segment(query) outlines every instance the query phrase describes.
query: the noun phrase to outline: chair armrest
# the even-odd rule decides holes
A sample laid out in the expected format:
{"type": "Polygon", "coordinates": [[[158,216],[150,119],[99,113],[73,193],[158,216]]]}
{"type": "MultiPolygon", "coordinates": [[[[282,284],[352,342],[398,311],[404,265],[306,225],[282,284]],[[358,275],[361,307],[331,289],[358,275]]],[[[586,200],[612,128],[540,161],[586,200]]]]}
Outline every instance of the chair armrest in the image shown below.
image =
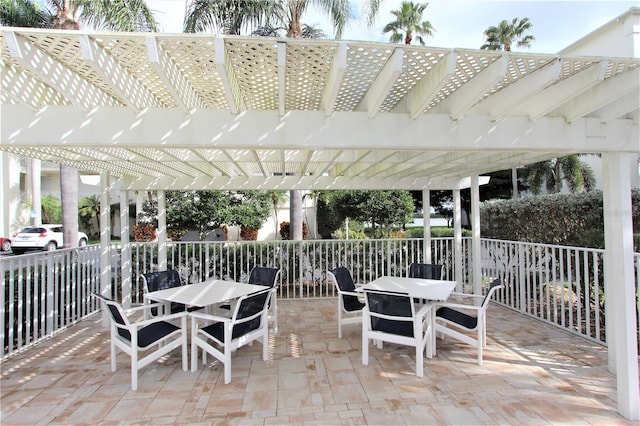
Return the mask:
{"type": "Polygon", "coordinates": [[[422,318],[426,316],[431,310],[435,308],[436,304],[434,303],[428,303],[420,305],[420,309],[416,312],[416,316],[422,318]]]}
{"type": "Polygon", "coordinates": [[[165,304],[170,302],[155,302],[153,303],[145,304],[129,308],[125,310],[126,315],[127,314],[139,311],[149,310],[155,308],[162,308],[165,304]]]}
{"type": "Polygon", "coordinates": [[[204,320],[222,322],[227,322],[231,321],[231,317],[216,315],[208,314],[200,312],[192,312],[188,314],[192,319],[199,320],[204,320]]]}
{"type": "Polygon", "coordinates": [[[484,296],[480,295],[464,293],[454,293],[456,292],[450,294],[449,298],[442,303],[449,303],[468,304],[470,305],[478,301],[482,302],[484,300],[484,296]]]}
{"type": "Polygon", "coordinates": [[[442,307],[446,307],[454,309],[466,310],[479,311],[483,310],[482,306],[479,306],[463,304],[444,302],[440,302],[436,303],[436,309],[442,307]]]}
{"type": "Polygon", "coordinates": [[[172,314],[159,316],[144,320],[131,323],[131,326],[138,328],[146,326],[155,323],[165,321],[169,321],[174,319],[178,319],[187,316],[188,312],[181,312],[172,314]]]}
{"type": "Polygon", "coordinates": [[[362,291],[358,292],[344,291],[339,290],[338,293],[341,295],[350,295],[354,296],[359,297],[363,295],[363,293],[362,291]]]}

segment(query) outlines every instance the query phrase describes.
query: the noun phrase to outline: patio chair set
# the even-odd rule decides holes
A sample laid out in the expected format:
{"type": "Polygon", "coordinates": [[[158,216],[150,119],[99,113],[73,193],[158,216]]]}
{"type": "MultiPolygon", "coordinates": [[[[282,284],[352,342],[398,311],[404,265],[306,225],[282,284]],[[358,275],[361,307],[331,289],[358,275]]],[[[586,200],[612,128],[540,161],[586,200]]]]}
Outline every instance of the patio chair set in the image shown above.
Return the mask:
{"type": "MultiPolygon", "coordinates": [[[[191,371],[197,371],[198,353],[202,348],[202,363],[206,363],[207,353],[223,363],[225,384],[231,382],[231,352],[258,339],[263,345],[263,360],[268,360],[268,326],[270,318],[274,318],[274,333],[277,329],[275,297],[271,302],[279,269],[257,267],[252,270],[246,290],[236,293],[223,290],[220,299],[229,296],[231,303],[205,304],[201,307],[198,301],[193,305],[171,301],[156,303],[147,303],[125,311],[121,304],[99,294],[93,295],[101,301],[104,310],[110,314],[111,370],[115,373],[118,348],[131,357],[131,389],[137,391],[139,370],[180,347],[182,354],[182,369],[187,372],[188,360],[188,318],[191,318],[191,371]],[[140,316],[141,311],[143,320],[131,321],[129,317],[140,316]],[[270,316],[268,310],[273,310],[274,314],[270,316]]],[[[197,284],[182,287],[177,270],[167,270],[142,275],[145,294],[149,296],[169,291],[178,296],[191,297],[186,289],[192,290],[197,284]]],[[[229,282],[239,289],[244,284],[229,282]]]]}
{"type": "MultiPolygon", "coordinates": [[[[341,339],[343,325],[358,323],[362,323],[362,363],[368,366],[369,350],[369,340],[382,350],[382,343],[387,342],[416,347],[416,376],[423,377],[423,354],[430,358],[436,354],[435,336],[448,336],[475,347],[477,351],[477,364],[482,365],[483,349],[486,345],[486,312],[491,298],[495,292],[504,287],[500,278],[491,281],[485,296],[456,293],[452,292],[444,298],[439,292],[428,298],[415,297],[402,286],[413,282],[404,282],[400,279],[386,279],[383,285],[368,285],[357,287],[348,269],[342,266],[327,272],[328,278],[333,281],[339,298],[337,315],[338,321],[338,334],[341,339]]],[[[442,280],[442,265],[413,263],[408,270],[408,279],[425,280],[420,285],[430,284],[436,287],[448,284],[453,288],[456,282],[442,280]]]]}
{"type": "MultiPolygon", "coordinates": [[[[262,343],[262,359],[268,361],[268,345],[269,323],[273,321],[273,332],[277,334],[277,299],[273,297],[280,272],[277,268],[254,267],[246,284],[215,280],[210,282],[183,286],[177,271],[172,270],[148,273],[141,276],[144,286],[145,304],[125,311],[120,304],[99,294],[95,295],[101,302],[111,321],[111,370],[116,371],[117,349],[124,352],[131,357],[131,389],[136,390],[138,386],[138,371],[176,349],[181,348],[183,370],[187,371],[188,362],[187,349],[189,332],[191,348],[191,371],[197,371],[199,349],[202,350],[202,364],[206,363],[208,353],[224,364],[224,383],[230,383],[232,353],[242,346],[251,344],[256,340],[262,343]],[[140,316],[140,311],[143,319],[135,322],[128,318],[132,315],[140,316]]],[[[491,283],[485,296],[451,293],[456,282],[442,280],[442,265],[412,264],[408,271],[408,277],[383,277],[363,286],[356,286],[349,270],[342,266],[327,272],[328,280],[334,283],[338,296],[337,322],[339,339],[344,325],[357,323],[362,325],[362,364],[369,365],[369,340],[380,350],[385,342],[416,347],[416,376],[423,377],[424,356],[430,358],[436,354],[436,335],[449,336],[477,348],[477,364],[482,365],[482,350],[486,343],[486,310],[493,293],[503,286],[499,278],[491,283]]]]}

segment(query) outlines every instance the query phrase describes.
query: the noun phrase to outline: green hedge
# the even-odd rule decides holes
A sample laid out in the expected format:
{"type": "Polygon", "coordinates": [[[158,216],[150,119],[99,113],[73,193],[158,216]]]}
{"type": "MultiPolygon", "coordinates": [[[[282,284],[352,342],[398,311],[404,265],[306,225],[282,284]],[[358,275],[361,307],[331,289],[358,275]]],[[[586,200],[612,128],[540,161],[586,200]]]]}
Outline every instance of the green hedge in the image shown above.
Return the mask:
{"type": "MultiPolygon", "coordinates": [[[[524,241],[584,247],[604,248],[603,196],[601,190],[576,194],[553,194],[526,197],[514,200],[492,200],[481,203],[480,214],[482,237],[516,241],[524,241]]],[[[640,190],[634,189],[632,193],[632,209],[635,251],[640,250],[640,190]]]]}

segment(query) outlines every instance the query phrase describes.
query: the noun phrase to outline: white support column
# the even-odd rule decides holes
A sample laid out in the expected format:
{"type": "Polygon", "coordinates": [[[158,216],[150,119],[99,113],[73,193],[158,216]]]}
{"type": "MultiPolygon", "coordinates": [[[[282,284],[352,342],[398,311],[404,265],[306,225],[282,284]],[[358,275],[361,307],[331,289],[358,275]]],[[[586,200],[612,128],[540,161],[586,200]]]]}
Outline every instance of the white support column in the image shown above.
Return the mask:
{"type": "Polygon", "coordinates": [[[458,292],[462,292],[463,290],[462,256],[462,238],[461,215],[461,203],[460,190],[458,189],[453,190],[453,198],[454,206],[453,210],[454,230],[454,254],[455,252],[454,261],[454,278],[458,283],[456,290],[458,292]]]}
{"type": "Polygon", "coordinates": [[[424,244],[423,249],[424,263],[433,263],[432,259],[431,244],[431,233],[430,229],[431,225],[430,220],[430,211],[431,207],[430,202],[430,190],[422,190],[423,218],[423,236],[424,244]]]}
{"type": "Polygon", "coordinates": [[[472,252],[472,268],[473,290],[475,294],[482,294],[481,252],[482,254],[481,246],[480,215],[479,177],[479,176],[477,174],[471,176],[471,210],[472,244],[471,248],[472,252]]]}
{"type": "Polygon", "coordinates": [[[605,243],[605,309],[607,319],[606,332],[609,351],[609,369],[617,375],[617,390],[618,412],[627,419],[636,420],[640,419],[640,395],[638,373],[638,361],[633,246],[630,175],[628,156],[621,153],[603,153],[603,196],[605,243]]]}
{"type": "MultiPolygon", "coordinates": [[[[111,232],[109,191],[110,187],[110,176],[108,172],[102,172],[100,180],[101,184],[100,201],[100,240],[101,248],[100,263],[101,267],[100,284],[100,293],[104,296],[112,298],[111,279],[111,269],[110,236],[111,232]]],[[[102,316],[102,326],[107,328],[109,321],[107,312],[103,311],[102,316]]]]}
{"type": "Polygon", "coordinates": [[[129,238],[130,233],[129,218],[129,213],[128,192],[125,190],[120,190],[120,220],[121,250],[120,258],[121,266],[122,302],[124,307],[128,309],[131,305],[132,282],[131,249],[129,238]]]}
{"type": "Polygon", "coordinates": [[[42,224],[42,205],[41,201],[42,197],[41,184],[42,176],[41,169],[42,167],[41,160],[37,159],[31,159],[31,187],[32,209],[33,224],[38,225],[42,224]]]}
{"type": "Polygon", "coordinates": [[[166,240],[167,236],[166,229],[166,195],[164,190],[157,190],[158,204],[158,228],[157,232],[158,252],[158,270],[162,271],[167,269],[167,247],[166,240]]]}

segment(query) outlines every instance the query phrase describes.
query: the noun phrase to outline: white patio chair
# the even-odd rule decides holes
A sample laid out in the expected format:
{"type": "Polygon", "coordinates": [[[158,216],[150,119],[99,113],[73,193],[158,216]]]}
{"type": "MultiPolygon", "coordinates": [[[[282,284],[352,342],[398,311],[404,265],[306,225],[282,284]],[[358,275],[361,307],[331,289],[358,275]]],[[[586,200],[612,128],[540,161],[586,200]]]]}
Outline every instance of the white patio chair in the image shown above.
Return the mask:
{"type": "Polygon", "coordinates": [[[221,315],[213,315],[197,312],[189,313],[192,320],[191,339],[191,370],[196,372],[198,357],[198,347],[203,349],[202,362],[206,364],[206,354],[209,353],[224,364],[224,380],[227,385],[231,380],[231,360],[232,352],[243,346],[251,343],[255,340],[260,340],[263,346],[263,360],[268,361],[268,303],[272,292],[271,288],[240,297],[235,305],[230,317],[224,316],[228,312],[220,308],[215,311],[221,315]],[[213,342],[217,346],[211,345],[209,341],[213,342]]]}
{"type": "Polygon", "coordinates": [[[450,301],[438,303],[436,313],[436,324],[435,326],[436,334],[440,333],[443,337],[450,336],[460,341],[476,347],[477,349],[477,361],[478,365],[482,365],[483,349],[486,345],[486,312],[490,299],[497,290],[503,288],[502,279],[495,279],[490,285],[486,296],[476,295],[452,293],[449,299],[450,301]],[[474,337],[468,332],[473,332],[477,335],[474,337]]]}
{"type": "Polygon", "coordinates": [[[356,288],[351,274],[346,267],[342,266],[333,269],[327,272],[327,280],[333,282],[338,293],[338,306],[337,310],[338,326],[338,336],[342,339],[342,325],[360,323],[362,322],[362,310],[366,305],[359,299],[363,295],[356,292],[356,288]]]}
{"type": "Polygon", "coordinates": [[[126,314],[156,308],[162,304],[154,304],[144,305],[124,311],[120,304],[108,298],[98,294],[93,295],[101,301],[103,307],[110,315],[110,339],[111,369],[115,373],[117,365],[117,348],[129,355],[131,359],[131,390],[138,390],[138,371],[177,348],[182,348],[182,367],[185,372],[188,368],[187,351],[187,323],[186,312],[177,313],[163,316],[159,316],[137,322],[131,322],[126,314]],[[180,322],[180,327],[168,321],[178,319],[180,322]],[[140,356],[148,351],[144,357],[140,356]]]}
{"type": "Polygon", "coordinates": [[[433,329],[431,320],[434,304],[415,305],[410,294],[364,289],[366,307],[363,311],[362,344],[362,363],[368,366],[369,352],[369,340],[377,341],[377,345],[381,350],[383,341],[415,347],[416,355],[416,373],[417,377],[423,377],[424,357],[425,351],[428,358],[432,358],[432,337],[433,329]]]}

